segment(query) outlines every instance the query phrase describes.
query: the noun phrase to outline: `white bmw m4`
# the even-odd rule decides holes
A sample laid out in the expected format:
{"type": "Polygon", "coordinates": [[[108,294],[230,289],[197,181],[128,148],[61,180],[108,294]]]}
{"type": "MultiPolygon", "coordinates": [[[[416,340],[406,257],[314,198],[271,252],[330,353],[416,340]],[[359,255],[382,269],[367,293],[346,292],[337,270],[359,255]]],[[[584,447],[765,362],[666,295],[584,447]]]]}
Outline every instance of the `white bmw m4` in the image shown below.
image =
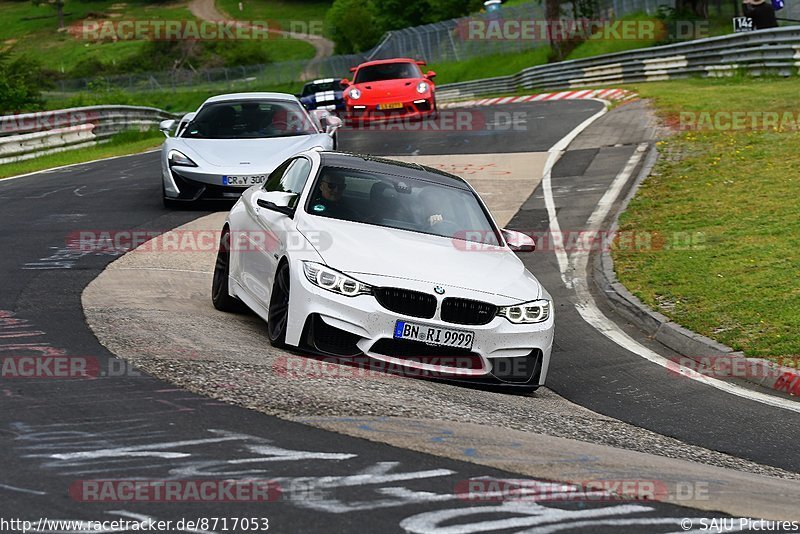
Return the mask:
{"type": "Polygon", "coordinates": [[[464,179],[427,167],[368,156],[309,150],[287,160],[271,173],[264,184],[247,189],[232,209],[224,225],[213,281],[212,296],[216,309],[237,312],[245,305],[266,321],[270,342],[340,359],[368,356],[374,362],[450,378],[463,378],[533,390],[545,383],[553,341],[554,319],[552,298],[514,253],[534,250],[534,241],[524,234],[499,229],[479,196],[464,179]]]}

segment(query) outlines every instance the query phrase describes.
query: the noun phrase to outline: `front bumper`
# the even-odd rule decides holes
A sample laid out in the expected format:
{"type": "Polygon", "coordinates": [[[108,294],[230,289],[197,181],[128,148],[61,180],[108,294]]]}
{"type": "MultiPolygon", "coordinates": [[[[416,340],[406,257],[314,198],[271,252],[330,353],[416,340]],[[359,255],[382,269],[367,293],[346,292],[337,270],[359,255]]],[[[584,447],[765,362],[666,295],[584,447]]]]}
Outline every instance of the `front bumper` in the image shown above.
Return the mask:
{"type": "MultiPolygon", "coordinates": [[[[248,185],[236,186],[224,184],[223,174],[218,171],[206,171],[200,168],[190,167],[171,167],[166,172],[164,179],[164,190],[166,198],[176,201],[184,201],[189,202],[201,200],[237,200],[243,192],[252,186],[248,185]]],[[[247,171],[247,175],[261,175],[268,176],[268,172],[262,173],[247,171]]]]}
{"type": "MultiPolygon", "coordinates": [[[[554,321],[553,314],[543,323],[516,325],[501,317],[495,317],[486,325],[465,325],[443,321],[440,316],[441,299],[437,297],[437,313],[430,319],[405,315],[385,309],[373,295],[347,297],[319,288],[308,281],[303,274],[299,262],[293,269],[286,343],[309,348],[319,353],[345,358],[363,354],[395,368],[423,371],[425,376],[473,378],[490,377],[512,384],[544,385],[553,343],[554,321]],[[415,341],[395,340],[393,336],[397,320],[403,320],[416,324],[475,332],[472,350],[435,346],[415,341]]],[[[416,291],[426,291],[431,285],[404,280],[401,287],[416,291]]],[[[466,290],[448,289],[448,296],[475,299],[477,294],[466,290]]],[[[500,305],[508,305],[516,302],[497,302],[497,296],[484,295],[485,300],[500,305]]],[[[362,275],[361,280],[367,283],[374,283],[362,275]]]]}
{"type": "Polygon", "coordinates": [[[431,116],[435,113],[435,100],[432,96],[415,99],[418,101],[408,101],[402,103],[402,108],[383,110],[379,109],[380,104],[362,104],[356,101],[347,102],[344,120],[349,124],[353,124],[377,122],[394,121],[409,119],[419,119],[431,116]]]}

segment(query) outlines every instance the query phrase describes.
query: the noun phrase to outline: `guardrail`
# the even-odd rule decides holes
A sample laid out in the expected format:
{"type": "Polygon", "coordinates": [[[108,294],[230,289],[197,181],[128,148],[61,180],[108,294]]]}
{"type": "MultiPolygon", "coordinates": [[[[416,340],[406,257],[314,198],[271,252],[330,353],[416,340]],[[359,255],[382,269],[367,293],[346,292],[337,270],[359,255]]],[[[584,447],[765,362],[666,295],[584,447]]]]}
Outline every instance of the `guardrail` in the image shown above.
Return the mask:
{"type": "Polygon", "coordinates": [[[442,102],[482,95],[513,92],[535,89],[545,90],[664,80],[693,76],[717,77],[742,72],[755,76],[769,74],[787,76],[800,74],[800,26],[742,33],[617,53],[526,68],[517,74],[513,75],[442,85],[437,88],[438,99],[442,102]]]}
{"type": "MultiPolygon", "coordinates": [[[[442,85],[437,88],[437,98],[442,103],[481,95],[511,93],[526,90],[548,90],[579,87],[606,86],[645,81],[659,81],[696,75],[710,77],[728,76],[740,71],[752,75],[775,74],[787,76],[800,74],[800,27],[786,27],[724,36],[531,67],[513,75],[442,85]]],[[[0,117],[0,164],[27,159],[50,153],[91,145],[122,130],[148,128],[167,118],[176,118],[173,114],[154,108],[127,106],[95,106],[56,111],[14,115],[0,117]]]]}
{"type": "Polygon", "coordinates": [[[131,106],[93,106],[60,110],[0,116],[0,164],[30,159],[43,155],[95,145],[117,133],[127,130],[147,130],[165,119],[177,118],[177,116],[156,108],[131,106]]]}

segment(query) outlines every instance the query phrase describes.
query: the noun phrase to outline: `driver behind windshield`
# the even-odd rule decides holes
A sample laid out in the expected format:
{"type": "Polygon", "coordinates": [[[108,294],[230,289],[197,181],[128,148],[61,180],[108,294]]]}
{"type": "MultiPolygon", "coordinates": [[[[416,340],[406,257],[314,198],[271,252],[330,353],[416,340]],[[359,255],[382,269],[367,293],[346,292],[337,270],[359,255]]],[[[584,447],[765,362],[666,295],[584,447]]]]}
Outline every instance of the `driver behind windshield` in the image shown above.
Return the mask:
{"type": "Polygon", "coordinates": [[[259,103],[255,102],[250,102],[242,104],[242,115],[244,122],[245,132],[248,134],[264,134],[268,133],[265,127],[270,121],[269,113],[266,113],[261,110],[259,103]]]}
{"type": "Polygon", "coordinates": [[[318,184],[317,190],[311,204],[311,209],[312,213],[319,215],[348,220],[355,220],[355,212],[345,204],[342,200],[343,195],[346,188],[346,181],[344,176],[332,173],[326,173],[321,178],[318,184]]]}

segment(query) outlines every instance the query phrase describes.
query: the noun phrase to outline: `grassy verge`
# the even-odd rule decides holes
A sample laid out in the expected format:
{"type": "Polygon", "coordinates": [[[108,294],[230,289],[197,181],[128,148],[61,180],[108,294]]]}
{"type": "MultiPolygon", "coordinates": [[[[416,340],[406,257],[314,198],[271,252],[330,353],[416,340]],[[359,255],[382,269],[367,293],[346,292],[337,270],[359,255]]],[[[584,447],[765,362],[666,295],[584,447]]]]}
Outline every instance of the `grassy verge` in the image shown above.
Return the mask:
{"type": "MultiPolygon", "coordinates": [[[[78,68],[94,61],[110,68],[150,52],[147,39],[111,41],[97,41],[57,31],[56,10],[47,5],[36,6],[29,2],[0,0],[0,10],[3,14],[3,24],[0,28],[0,48],[10,48],[14,54],[22,54],[38,59],[45,68],[76,77],[90,76],[99,73],[85,72],[86,67],[78,68]]],[[[205,47],[203,54],[191,63],[193,68],[215,67],[223,63],[228,66],[276,61],[310,59],[316,51],[310,44],[295,39],[277,38],[264,40],[202,43],[205,47]]],[[[184,3],[159,5],[145,0],[129,0],[123,3],[112,0],[92,0],[88,1],[70,1],[65,4],[65,24],[69,27],[90,17],[97,21],[106,20],[117,22],[124,20],[151,21],[197,21],[184,3]]]]}
{"type": "Polygon", "coordinates": [[[521,52],[509,54],[500,54],[474,57],[460,62],[446,62],[431,64],[427,68],[437,73],[435,80],[436,84],[442,84],[459,82],[485,78],[515,74],[527,67],[546,63],[550,48],[546,46],[521,52]]]}
{"type": "Polygon", "coordinates": [[[157,131],[138,132],[132,131],[118,134],[111,138],[109,142],[92,147],[56,153],[25,161],[0,165],[0,179],[12,176],[34,172],[56,167],[90,161],[103,158],[137,153],[160,146],[164,138],[163,134],[157,131]]]}
{"type": "Polygon", "coordinates": [[[100,105],[133,105],[154,107],[172,112],[194,111],[209,97],[229,92],[252,91],[281,92],[295,94],[302,88],[302,82],[288,84],[270,85],[256,83],[225,88],[217,87],[188,91],[153,91],[137,93],[132,93],[116,90],[107,91],[71,93],[63,95],[55,94],[48,95],[46,102],[47,109],[62,109],[74,107],[100,105]]]}
{"type": "Polygon", "coordinates": [[[304,25],[311,25],[311,21],[323,21],[333,1],[307,0],[240,0],[217,0],[217,6],[232,18],[240,20],[275,21],[279,23],[282,29],[305,32],[308,28],[303,28],[304,25]],[[241,3],[242,9],[238,9],[241,3]]]}
{"type": "MultiPolygon", "coordinates": [[[[786,121],[783,128],[731,130],[723,120],[715,130],[686,131],[661,142],[662,158],[619,221],[621,231],[652,233],[663,237],[656,242],[664,246],[646,250],[619,249],[613,252],[619,280],[644,302],[684,326],[751,355],[776,360],[800,354],[800,206],[796,199],[800,181],[796,170],[800,164],[798,124],[786,121]]],[[[661,116],[674,123],[685,111],[710,113],[739,111],[761,113],[796,113],[796,96],[800,90],[800,79],[733,79],[723,80],[693,80],[646,84],[634,88],[643,96],[653,99],[661,116]]]]}
{"type": "MultiPolygon", "coordinates": [[[[544,42],[539,47],[514,53],[479,56],[457,62],[444,62],[431,65],[431,69],[437,72],[437,83],[444,84],[514,74],[527,67],[546,64],[550,53],[550,47],[544,42]]],[[[569,53],[565,60],[582,59],[599,55],[623,52],[662,44],[670,31],[671,22],[665,22],[643,13],[636,13],[621,18],[620,21],[631,22],[654,22],[653,38],[632,39],[622,36],[618,38],[610,38],[602,32],[579,44],[569,53]]],[[[700,26],[696,27],[696,37],[702,37],[720,35],[730,32],[730,17],[719,16],[707,21],[699,21],[700,26]]]]}

